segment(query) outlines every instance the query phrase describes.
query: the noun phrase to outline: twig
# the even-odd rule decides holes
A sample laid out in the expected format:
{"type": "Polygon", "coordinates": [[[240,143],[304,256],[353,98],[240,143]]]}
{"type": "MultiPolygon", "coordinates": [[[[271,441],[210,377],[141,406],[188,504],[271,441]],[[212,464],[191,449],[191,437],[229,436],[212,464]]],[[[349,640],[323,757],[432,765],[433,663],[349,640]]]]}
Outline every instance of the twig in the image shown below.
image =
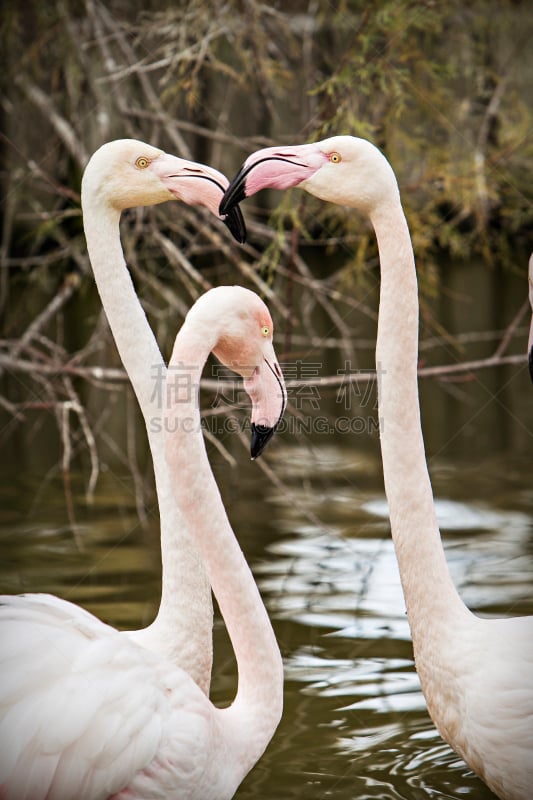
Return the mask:
{"type": "MultiPolygon", "coordinates": [[[[19,359],[12,359],[0,352],[0,366],[4,366],[17,373],[17,371],[42,375],[52,375],[65,374],[79,377],[99,383],[103,381],[111,381],[128,382],[128,377],[125,371],[119,368],[89,367],[73,367],[68,364],[58,365],[40,364],[19,359]]],[[[418,377],[438,377],[506,365],[518,365],[525,364],[525,357],[521,355],[506,355],[499,356],[493,355],[484,359],[480,359],[453,364],[422,367],[418,369],[418,377]]],[[[375,379],[376,374],[375,370],[366,369],[348,374],[343,373],[338,375],[287,380],[287,388],[296,388],[306,386],[338,386],[347,381],[359,383],[364,383],[375,379]]],[[[201,388],[215,392],[219,387],[219,382],[214,379],[201,379],[201,388]]],[[[240,386],[239,381],[232,382],[228,380],[225,384],[229,390],[240,386]]]]}
{"type": "Polygon", "coordinates": [[[89,453],[91,465],[91,470],[86,492],[86,496],[87,502],[92,502],[97,481],[100,469],[96,442],[92,431],[84,408],[76,391],[75,390],[69,377],[65,375],[64,380],[64,385],[71,402],[71,408],[76,412],[89,453]]]}
{"type": "Polygon", "coordinates": [[[18,358],[13,358],[9,355],[0,352],[0,366],[15,372],[32,373],[36,375],[49,376],[54,376],[60,374],[65,374],[79,377],[99,383],[103,381],[113,381],[124,382],[128,381],[128,376],[124,369],[118,368],[109,368],[97,366],[92,367],[90,366],[85,367],[73,366],[68,363],[64,364],[51,364],[37,363],[33,361],[28,361],[18,358]]]}
{"type": "MultiPolygon", "coordinates": [[[[196,282],[204,292],[211,288],[212,284],[204,278],[201,274],[184,255],[182,251],[166,236],[154,227],[153,231],[154,239],[158,243],[170,262],[176,266],[186,274],[190,278],[196,282]]],[[[195,300],[199,295],[198,291],[194,290],[193,296],[195,300]]]]}
{"type": "MultiPolygon", "coordinates": [[[[51,102],[50,96],[46,94],[36,85],[30,82],[24,72],[20,72],[15,75],[15,82],[23,91],[27,96],[49,121],[68,151],[82,168],[88,162],[88,155],[80,139],[65,118],[60,115],[51,102]]],[[[57,186],[54,181],[54,186],[57,186]]]]}
{"type": "Polygon", "coordinates": [[[13,347],[10,354],[12,358],[17,358],[20,353],[31,341],[36,335],[65,304],[79,287],[79,278],[76,274],[72,273],[65,281],[63,285],[41,313],[36,317],[13,347]]]}
{"type": "MultiPolygon", "coordinates": [[[[137,59],[127,40],[106,7],[101,3],[97,3],[99,21],[95,5],[91,0],[86,0],[86,4],[94,20],[100,47],[105,56],[105,63],[110,81],[118,88],[115,97],[125,115],[128,105],[119,88],[121,84],[121,71],[117,65],[100,27],[101,19],[113,35],[123,55],[130,67],[136,63],[137,59]]],[[[149,105],[158,112],[162,114],[163,110],[159,97],[153,89],[147,74],[137,69],[136,74],[149,105]]],[[[182,156],[186,158],[192,157],[189,147],[179,132],[174,126],[167,124],[165,128],[166,133],[173,142],[182,156]]]]}
{"type": "Polygon", "coordinates": [[[202,429],[203,434],[208,441],[215,446],[215,447],[221,454],[231,468],[235,468],[237,464],[236,459],[232,456],[219,438],[213,434],[205,426],[202,429]]]}
{"type": "MultiPolygon", "coordinates": [[[[62,463],[62,474],[66,509],[70,527],[72,531],[76,531],[76,525],[70,478],[71,447],[70,426],[70,411],[75,410],[75,405],[72,401],[68,401],[61,404],[59,411],[59,426],[63,448],[62,463]]],[[[75,534],[75,539],[78,544],[76,535],[75,534]]]]}
{"type": "Polygon", "coordinates": [[[502,355],[507,348],[526,312],[529,308],[529,300],[527,297],[526,299],[509,325],[493,355],[496,358],[502,355]]]}
{"type": "Polygon", "coordinates": [[[486,173],[486,153],[491,124],[496,119],[507,85],[509,78],[508,74],[498,79],[485,111],[478,134],[474,156],[476,188],[478,200],[478,225],[484,229],[487,225],[490,209],[486,173]]]}
{"type": "Polygon", "coordinates": [[[295,224],[291,232],[290,241],[290,252],[287,267],[286,304],[288,312],[285,331],[284,348],[284,353],[289,353],[291,349],[293,310],[294,277],[295,257],[298,249],[299,239],[299,227],[295,224]]]}

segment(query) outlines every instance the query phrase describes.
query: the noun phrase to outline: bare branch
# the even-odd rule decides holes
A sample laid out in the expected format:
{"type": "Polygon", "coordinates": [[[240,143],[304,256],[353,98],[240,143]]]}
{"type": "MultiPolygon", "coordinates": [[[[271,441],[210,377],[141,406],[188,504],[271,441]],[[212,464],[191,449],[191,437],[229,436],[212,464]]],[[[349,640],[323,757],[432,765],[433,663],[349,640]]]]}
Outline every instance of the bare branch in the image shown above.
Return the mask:
{"type": "Polygon", "coordinates": [[[25,73],[21,72],[15,75],[15,82],[21,88],[28,98],[32,101],[48,120],[69,152],[81,167],[85,166],[88,160],[88,155],[82,143],[66,119],[60,115],[53,105],[51,98],[35,84],[30,82],[28,77],[25,73]]]}

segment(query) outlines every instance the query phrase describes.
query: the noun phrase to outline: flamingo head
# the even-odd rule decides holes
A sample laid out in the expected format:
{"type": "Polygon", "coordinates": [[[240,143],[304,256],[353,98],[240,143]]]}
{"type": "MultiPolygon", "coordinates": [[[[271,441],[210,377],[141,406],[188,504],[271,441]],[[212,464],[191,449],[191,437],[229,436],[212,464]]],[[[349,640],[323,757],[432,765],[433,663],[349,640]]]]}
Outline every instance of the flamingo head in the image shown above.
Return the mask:
{"type": "Polygon", "coordinates": [[[237,203],[264,188],[286,189],[297,185],[310,193],[324,200],[353,207],[369,213],[381,202],[385,191],[399,196],[395,176],[388,162],[376,147],[367,140],[349,136],[335,136],[318,142],[288,147],[274,147],[258,150],[246,160],[227,188],[219,208],[221,213],[228,213],[237,203]]]}
{"type": "Polygon", "coordinates": [[[252,432],[251,455],[253,460],[261,454],[272,437],[280,422],[286,406],[287,396],[284,380],[273,346],[273,323],[269,310],[256,293],[239,286],[220,286],[210,290],[200,297],[187,316],[188,323],[194,321],[199,337],[211,343],[211,350],[220,362],[244,378],[244,387],[252,402],[251,428],[252,432]]]}
{"type": "Polygon", "coordinates": [[[85,170],[82,182],[82,206],[92,201],[99,205],[107,204],[119,211],[136,206],[159,204],[173,199],[178,199],[190,205],[197,205],[206,207],[226,224],[236,240],[243,243],[247,234],[242,214],[236,204],[228,213],[219,214],[219,203],[229,181],[223,174],[208,166],[171,155],[159,149],[136,140],[123,139],[109,142],[101,146],[92,156],[85,170]]]}

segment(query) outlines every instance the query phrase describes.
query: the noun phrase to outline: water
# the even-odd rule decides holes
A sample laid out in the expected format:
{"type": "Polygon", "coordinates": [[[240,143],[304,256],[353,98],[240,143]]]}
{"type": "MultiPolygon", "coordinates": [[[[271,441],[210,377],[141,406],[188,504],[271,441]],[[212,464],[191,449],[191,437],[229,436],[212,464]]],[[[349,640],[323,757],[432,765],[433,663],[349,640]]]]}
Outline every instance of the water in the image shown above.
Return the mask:
{"type": "MultiPolygon", "coordinates": [[[[237,464],[231,469],[214,447],[208,450],[233,525],[265,600],[283,654],[285,669],[285,707],[282,722],[263,758],[238,790],[238,800],[269,798],[417,800],[436,798],[488,800],[492,795],[440,738],[428,717],[413,663],[410,637],[389,528],[377,435],[371,425],[355,435],[287,432],[277,437],[264,457],[277,479],[274,484],[256,463],[252,465],[238,437],[223,438],[237,464]]],[[[423,424],[438,513],[450,572],[461,596],[470,608],[486,616],[533,613],[533,489],[531,484],[533,443],[533,392],[525,365],[481,372],[458,384],[421,381],[423,424]]],[[[147,525],[141,525],[136,511],[135,488],[129,472],[107,456],[92,505],[85,501],[87,469],[71,475],[73,519],[67,514],[68,496],[60,476],[50,468],[57,462],[57,435],[52,425],[37,414],[28,422],[28,440],[4,438],[0,493],[0,592],[47,591],[81,604],[121,629],[148,625],[158,605],[160,573],[158,525],[152,498],[147,507],[147,525]]],[[[499,293],[496,278],[482,275],[497,303],[484,302],[480,307],[498,307],[498,320],[471,319],[471,304],[456,326],[448,303],[439,314],[453,331],[506,327],[522,300],[523,282],[518,279],[512,292],[499,293]]],[[[216,702],[227,703],[235,691],[235,665],[222,622],[216,618],[212,696],[216,702]]],[[[465,279],[463,270],[449,279],[454,296],[480,297],[478,289],[457,284],[465,279]]],[[[338,413],[339,396],[333,391],[322,395],[320,411],[332,418],[338,413]]],[[[479,357],[479,344],[460,358],[479,357]]],[[[308,361],[318,364],[319,352],[309,352],[308,361]]],[[[451,360],[450,350],[443,349],[440,361],[451,360]]],[[[368,402],[366,420],[376,412],[368,402]]]]}
{"type": "MultiPolygon", "coordinates": [[[[493,796],[439,737],[428,717],[414,668],[407,622],[382,491],[379,459],[336,442],[320,448],[312,444],[288,445],[283,441],[274,445],[269,458],[283,484],[274,488],[243,455],[237,471],[231,471],[212,453],[227,506],[270,613],[285,663],[285,707],[283,720],[267,752],[239,790],[237,798],[371,798],[488,798],[493,796]]],[[[5,480],[2,486],[1,589],[8,592],[50,591],[81,604],[120,628],[147,624],[157,604],[159,585],[157,524],[142,529],[136,515],[133,488],[128,476],[109,472],[102,477],[93,506],[84,505],[82,476],[74,476],[75,536],[66,519],[62,481],[5,480]]],[[[531,582],[533,577],[531,491],[523,460],[501,457],[479,468],[464,462],[435,464],[432,477],[448,562],[456,586],[469,606],[483,614],[532,613],[531,582]],[[471,473],[471,495],[466,502],[464,476],[471,473]],[[498,493],[486,493],[497,481],[498,493]]],[[[234,661],[220,619],[216,619],[213,697],[219,703],[230,699],[235,687],[234,661]]]]}

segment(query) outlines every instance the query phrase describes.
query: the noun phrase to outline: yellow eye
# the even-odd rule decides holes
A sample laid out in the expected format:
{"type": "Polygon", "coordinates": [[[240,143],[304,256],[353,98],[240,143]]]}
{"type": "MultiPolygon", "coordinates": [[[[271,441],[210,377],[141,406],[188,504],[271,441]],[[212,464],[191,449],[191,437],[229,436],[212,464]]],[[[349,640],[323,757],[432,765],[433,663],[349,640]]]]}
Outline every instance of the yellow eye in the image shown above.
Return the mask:
{"type": "Polygon", "coordinates": [[[266,325],[262,327],[262,335],[266,337],[267,336],[270,334],[270,328],[266,325]]]}
{"type": "Polygon", "coordinates": [[[329,160],[333,163],[338,163],[342,161],[341,155],[337,152],[332,152],[329,156],[329,160]]]}
{"type": "Polygon", "coordinates": [[[140,169],[145,169],[149,164],[149,160],[145,157],[139,157],[136,161],[136,166],[140,169]]]}

